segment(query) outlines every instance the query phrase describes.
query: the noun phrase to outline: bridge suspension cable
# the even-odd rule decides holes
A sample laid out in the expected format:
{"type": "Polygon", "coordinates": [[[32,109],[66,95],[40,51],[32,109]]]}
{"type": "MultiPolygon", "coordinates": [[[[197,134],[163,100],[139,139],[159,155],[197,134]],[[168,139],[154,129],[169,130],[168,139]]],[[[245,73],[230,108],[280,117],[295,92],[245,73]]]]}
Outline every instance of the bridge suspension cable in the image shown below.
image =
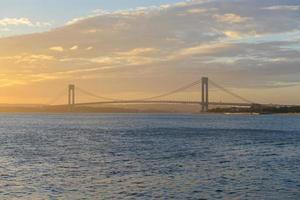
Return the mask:
{"type": "Polygon", "coordinates": [[[55,96],[56,97],[52,99],[45,105],[52,105],[62,98],[64,96],[68,93],[67,92],[65,89],[63,90],[59,93],[57,94],[59,95],[55,96]]]}
{"type": "MultiPolygon", "coordinates": [[[[140,102],[144,101],[148,101],[160,99],[160,98],[170,96],[186,90],[195,86],[203,84],[202,83],[202,79],[198,80],[183,86],[171,91],[167,92],[154,96],[138,99],[134,99],[129,101],[140,101],[140,102]]],[[[85,90],[79,87],[76,87],[77,90],[82,93],[88,96],[103,100],[119,102],[125,102],[130,100],[119,99],[105,96],[101,96],[85,90]]],[[[215,82],[209,79],[209,83],[227,93],[228,94],[237,98],[244,102],[250,103],[251,104],[255,104],[254,102],[239,95],[223,87],[215,82]]],[[[67,93],[64,89],[60,94],[50,101],[48,105],[52,105],[53,104],[59,100],[67,93]]]]}
{"type": "Polygon", "coordinates": [[[106,97],[97,95],[87,91],[78,87],[77,86],[77,90],[88,96],[89,96],[99,99],[113,101],[122,101],[124,100],[114,98],[106,97]]]}
{"type": "MultiPolygon", "coordinates": [[[[130,101],[143,101],[152,100],[164,97],[169,96],[173,94],[175,94],[190,88],[197,85],[201,84],[201,79],[196,81],[179,88],[176,89],[169,92],[168,92],[158,95],[150,97],[143,98],[141,99],[136,99],[130,101]]],[[[123,99],[119,99],[108,97],[100,96],[87,91],[81,88],[77,87],[77,90],[89,96],[100,99],[114,101],[127,101],[123,99]]]]}
{"type": "Polygon", "coordinates": [[[141,99],[137,99],[136,101],[144,101],[156,99],[172,95],[180,92],[190,88],[197,85],[201,84],[201,80],[202,79],[198,80],[192,83],[186,85],[182,87],[176,89],[169,92],[163,93],[159,95],[154,96],[141,99]]]}
{"type": "Polygon", "coordinates": [[[230,94],[230,95],[235,97],[243,101],[244,102],[251,103],[249,104],[254,104],[256,103],[239,95],[223,87],[211,80],[208,81],[214,86],[220,89],[228,94],[230,94]]]}

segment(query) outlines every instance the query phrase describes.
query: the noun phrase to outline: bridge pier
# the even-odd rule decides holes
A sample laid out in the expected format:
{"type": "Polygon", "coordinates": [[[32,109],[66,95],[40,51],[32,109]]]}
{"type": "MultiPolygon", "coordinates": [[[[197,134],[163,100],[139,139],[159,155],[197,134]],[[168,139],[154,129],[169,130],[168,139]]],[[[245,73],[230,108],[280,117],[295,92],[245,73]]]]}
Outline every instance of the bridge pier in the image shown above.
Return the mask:
{"type": "Polygon", "coordinates": [[[208,77],[202,77],[202,104],[201,102],[202,108],[202,112],[206,112],[208,111],[209,101],[208,85],[208,77]]]}
{"type": "Polygon", "coordinates": [[[70,84],[68,88],[68,103],[69,107],[73,107],[75,104],[75,86],[76,85],[70,84]]]}

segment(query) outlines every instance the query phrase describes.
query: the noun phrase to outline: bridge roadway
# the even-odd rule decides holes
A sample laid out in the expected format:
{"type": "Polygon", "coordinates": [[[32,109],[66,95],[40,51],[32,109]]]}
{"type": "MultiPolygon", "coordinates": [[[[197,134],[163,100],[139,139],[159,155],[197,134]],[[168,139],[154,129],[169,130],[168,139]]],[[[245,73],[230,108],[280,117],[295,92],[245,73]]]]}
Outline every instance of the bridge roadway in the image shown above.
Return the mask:
{"type": "MultiPolygon", "coordinates": [[[[146,100],[126,100],[122,101],[110,101],[94,102],[80,103],[76,103],[75,106],[80,106],[95,105],[114,104],[183,104],[198,105],[202,105],[202,103],[198,101],[164,101],[146,100]]],[[[209,102],[209,105],[222,106],[233,106],[246,107],[250,107],[254,104],[246,103],[232,103],[214,102],[209,102]]]]}

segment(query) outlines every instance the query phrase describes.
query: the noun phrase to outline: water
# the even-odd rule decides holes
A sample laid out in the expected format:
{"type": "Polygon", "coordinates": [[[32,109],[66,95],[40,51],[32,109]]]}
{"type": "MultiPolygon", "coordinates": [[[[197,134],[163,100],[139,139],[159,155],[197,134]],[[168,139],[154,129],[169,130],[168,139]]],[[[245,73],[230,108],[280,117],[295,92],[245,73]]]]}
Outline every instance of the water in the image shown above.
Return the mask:
{"type": "Polygon", "coordinates": [[[181,199],[300,199],[300,116],[233,116],[211,115],[204,116],[188,115],[181,116],[171,115],[156,115],[112,114],[94,115],[90,114],[74,115],[23,115],[1,114],[0,119],[0,199],[181,199]]]}

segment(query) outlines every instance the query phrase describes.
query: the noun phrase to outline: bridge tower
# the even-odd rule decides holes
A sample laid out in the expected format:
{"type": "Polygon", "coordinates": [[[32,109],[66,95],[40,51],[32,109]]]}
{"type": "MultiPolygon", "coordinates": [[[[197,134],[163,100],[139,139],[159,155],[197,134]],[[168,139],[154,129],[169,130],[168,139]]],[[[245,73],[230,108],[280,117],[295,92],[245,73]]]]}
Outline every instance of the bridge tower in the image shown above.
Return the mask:
{"type": "Polygon", "coordinates": [[[71,84],[70,84],[68,88],[68,104],[70,107],[75,105],[75,85],[71,84]]]}
{"type": "Polygon", "coordinates": [[[209,100],[208,85],[208,77],[202,77],[202,112],[207,112],[208,110],[209,100]]]}

